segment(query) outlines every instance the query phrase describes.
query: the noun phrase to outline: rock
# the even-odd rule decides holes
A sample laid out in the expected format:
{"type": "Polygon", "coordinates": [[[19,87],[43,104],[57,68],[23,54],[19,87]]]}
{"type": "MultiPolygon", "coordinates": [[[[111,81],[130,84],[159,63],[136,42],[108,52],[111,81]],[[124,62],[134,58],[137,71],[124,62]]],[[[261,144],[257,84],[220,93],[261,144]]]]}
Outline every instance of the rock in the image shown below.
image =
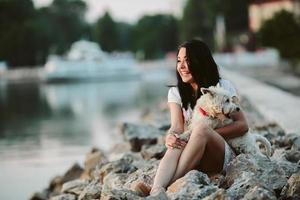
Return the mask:
{"type": "Polygon", "coordinates": [[[141,153],[142,157],[146,160],[150,160],[151,158],[160,159],[163,157],[167,149],[165,146],[165,145],[158,144],[156,145],[144,145],[142,148],[141,153]]]}
{"type": "Polygon", "coordinates": [[[281,193],[281,195],[287,198],[296,199],[300,199],[300,172],[297,173],[292,175],[289,179],[287,184],[284,188],[281,193]]]}
{"type": "Polygon", "coordinates": [[[191,170],[193,171],[188,172],[185,176],[177,180],[167,188],[167,194],[170,198],[171,199],[201,199],[215,192],[218,188],[210,183],[210,181],[207,175],[203,173],[196,170],[191,170]]]}
{"type": "Polygon", "coordinates": [[[283,148],[278,148],[276,149],[275,149],[273,154],[271,158],[271,160],[278,161],[280,161],[285,160],[286,162],[285,153],[286,150],[283,148]]]}
{"type": "Polygon", "coordinates": [[[257,200],[261,199],[276,200],[277,198],[275,194],[271,191],[263,187],[259,186],[255,186],[249,190],[245,195],[243,199],[244,200],[257,200]]]}
{"type": "Polygon", "coordinates": [[[300,151],[300,138],[299,134],[293,139],[292,150],[296,150],[300,151]]]}
{"type": "Polygon", "coordinates": [[[129,176],[129,174],[121,173],[117,174],[111,173],[105,177],[103,181],[103,185],[101,193],[101,197],[100,200],[112,200],[123,199],[130,200],[141,199],[136,192],[130,190],[124,187],[126,181],[129,176]]]}
{"type": "Polygon", "coordinates": [[[87,180],[91,180],[92,173],[96,167],[96,165],[100,163],[104,163],[108,161],[104,153],[98,149],[94,148],[86,157],[86,159],[84,163],[84,171],[82,175],[81,174],[81,178],[87,180]]]}
{"type": "Polygon", "coordinates": [[[142,121],[145,123],[150,124],[156,127],[161,130],[165,131],[169,129],[170,127],[170,118],[169,109],[167,103],[164,102],[159,105],[159,108],[155,108],[147,109],[143,110],[142,115],[142,121]]]}
{"type": "Polygon", "coordinates": [[[60,193],[62,186],[64,182],[64,180],[63,176],[57,176],[55,177],[51,180],[48,188],[50,192],[56,193],[60,193]]]}
{"type": "Polygon", "coordinates": [[[209,178],[212,184],[217,186],[220,187],[221,187],[221,186],[224,182],[225,181],[225,177],[224,175],[219,173],[220,174],[213,174],[209,176],[209,178]]]}
{"type": "Polygon", "coordinates": [[[37,192],[32,195],[29,199],[32,200],[47,200],[48,198],[48,192],[44,191],[45,192],[37,192]]]}
{"type": "Polygon", "coordinates": [[[240,154],[232,161],[228,168],[225,180],[224,189],[228,188],[227,193],[231,197],[239,199],[245,196],[249,191],[251,189],[258,185],[264,188],[269,191],[275,191],[277,195],[286,183],[287,179],[284,171],[276,162],[272,161],[265,157],[256,156],[243,154],[240,154]]]}
{"type": "Polygon", "coordinates": [[[277,161],[276,163],[283,172],[284,170],[285,177],[289,178],[292,174],[299,172],[300,172],[300,165],[296,163],[292,163],[288,161],[277,161]]]}
{"type": "Polygon", "coordinates": [[[133,200],[141,200],[145,199],[140,197],[132,191],[124,189],[113,189],[109,191],[103,191],[101,195],[100,200],[133,200]]]}
{"type": "Polygon", "coordinates": [[[300,151],[296,150],[288,150],[285,152],[285,156],[286,160],[287,160],[291,162],[295,163],[299,162],[300,158],[300,151]]]}
{"type": "Polygon", "coordinates": [[[83,171],[82,167],[77,163],[76,163],[64,174],[63,179],[63,183],[73,180],[80,178],[81,174],[82,176],[83,171]]]}
{"type": "Polygon", "coordinates": [[[154,196],[149,196],[144,199],[146,200],[169,200],[169,199],[165,192],[161,192],[159,193],[154,196]]]}
{"type": "Polygon", "coordinates": [[[77,180],[70,181],[63,184],[61,193],[71,193],[77,195],[77,196],[80,195],[80,194],[88,184],[88,182],[84,180],[77,179],[77,180]]]}
{"type": "Polygon", "coordinates": [[[217,191],[204,198],[203,200],[225,200],[229,199],[226,195],[226,193],[224,189],[218,189],[217,191]]]}
{"type": "Polygon", "coordinates": [[[92,181],[92,182],[88,184],[80,194],[78,198],[78,200],[84,200],[99,199],[101,195],[102,186],[96,181],[92,181]]]}
{"type": "Polygon", "coordinates": [[[131,147],[129,143],[127,142],[123,142],[121,143],[115,144],[109,151],[109,152],[108,156],[110,161],[117,160],[119,159],[129,152],[130,152],[131,147]]]}
{"type": "Polygon", "coordinates": [[[55,196],[50,198],[50,200],[76,200],[76,196],[72,194],[60,194],[62,195],[55,196]]]}
{"type": "Polygon", "coordinates": [[[125,188],[130,189],[136,184],[140,182],[143,182],[149,185],[153,185],[153,182],[158,165],[158,161],[154,160],[149,160],[151,161],[144,161],[144,166],[140,168],[131,174],[130,175],[127,180],[125,184],[124,183],[125,188]]]}
{"type": "Polygon", "coordinates": [[[127,173],[129,174],[137,170],[137,169],[133,164],[132,166],[133,159],[132,157],[128,155],[127,157],[127,155],[118,160],[106,163],[107,164],[102,164],[96,168],[100,168],[94,171],[95,177],[99,178],[100,179],[100,183],[103,183],[104,178],[110,173],[127,173]]]}
{"type": "Polygon", "coordinates": [[[132,151],[137,152],[141,150],[142,145],[147,144],[156,144],[158,139],[158,137],[162,136],[166,133],[165,132],[151,125],[139,125],[128,123],[124,123],[121,128],[121,132],[122,132],[126,140],[130,143],[132,151]]]}

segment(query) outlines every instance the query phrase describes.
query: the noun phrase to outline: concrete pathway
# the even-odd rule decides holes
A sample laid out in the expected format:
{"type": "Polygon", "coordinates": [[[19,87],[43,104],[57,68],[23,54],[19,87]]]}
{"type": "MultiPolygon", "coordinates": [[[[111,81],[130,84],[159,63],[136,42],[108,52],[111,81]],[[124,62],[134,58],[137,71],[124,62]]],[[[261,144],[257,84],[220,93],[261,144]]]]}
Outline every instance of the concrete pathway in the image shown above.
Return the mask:
{"type": "Polygon", "coordinates": [[[226,79],[230,80],[237,87],[238,93],[246,97],[257,110],[268,120],[277,122],[287,133],[300,133],[300,98],[296,96],[281,90],[274,87],[258,81],[252,78],[248,77],[236,72],[228,70],[224,68],[220,70],[221,75],[226,79]]]}

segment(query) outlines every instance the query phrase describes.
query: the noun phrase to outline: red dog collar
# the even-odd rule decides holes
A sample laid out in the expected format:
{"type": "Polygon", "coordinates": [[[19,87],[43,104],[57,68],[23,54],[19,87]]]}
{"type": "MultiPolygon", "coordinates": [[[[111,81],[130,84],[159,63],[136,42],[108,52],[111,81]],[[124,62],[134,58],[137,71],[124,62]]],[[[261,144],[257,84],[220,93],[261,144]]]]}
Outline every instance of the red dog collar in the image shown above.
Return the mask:
{"type": "Polygon", "coordinates": [[[208,116],[208,113],[200,107],[199,110],[200,113],[205,116],[208,116]]]}

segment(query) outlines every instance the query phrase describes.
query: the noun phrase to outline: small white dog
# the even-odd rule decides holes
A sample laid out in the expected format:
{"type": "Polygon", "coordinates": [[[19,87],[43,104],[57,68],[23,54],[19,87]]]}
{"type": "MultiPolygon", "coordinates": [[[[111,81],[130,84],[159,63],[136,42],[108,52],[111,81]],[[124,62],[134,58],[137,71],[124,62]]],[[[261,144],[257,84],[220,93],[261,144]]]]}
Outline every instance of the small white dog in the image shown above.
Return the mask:
{"type": "MultiPolygon", "coordinates": [[[[187,131],[180,135],[179,138],[188,141],[190,135],[192,131],[196,124],[201,123],[205,123],[213,129],[216,129],[232,123],[233,121],[230,117],[232,114],[238,112],[240,109],[238,103],[238,98],[234,96],[231,98],[227,90],[220,87],[212,86],[208,88],[201,88],[202,96],[198,100],[195,106],[193,111],[193,115],[187,131]]],[[[260,150],[256,142],[258,141],[262,143],[266,150],[267,156],[271,156],[272,152],[272,148],[270,142],[264,137],[258,134],[252,133],[247,132],[247,133],[239,137],[227,140],[228,144],[234,149],[236,153],[256,154],[263,155],[260,150]]]]}

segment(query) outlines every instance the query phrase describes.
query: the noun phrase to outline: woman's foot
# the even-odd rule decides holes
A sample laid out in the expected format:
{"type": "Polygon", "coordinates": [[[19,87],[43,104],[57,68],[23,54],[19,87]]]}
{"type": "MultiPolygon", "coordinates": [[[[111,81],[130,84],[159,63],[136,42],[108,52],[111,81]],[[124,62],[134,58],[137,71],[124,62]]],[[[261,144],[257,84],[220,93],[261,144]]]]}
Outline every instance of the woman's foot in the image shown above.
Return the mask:
{"type": "Polygon", "coordinates": [[[136,191],[139,195],[145,197],[149,195],[151,190],[151,186],[150,186],[147,184],[143,182],[140,182],[136,183],[134,186],[133,184],[132,190],[136,191]]]}
{"type": "Polygon", "coordinates": [[[155,196],[162,192],[164,192],[165,194],[166,190],[164,187],[155,187],[151,189],[150,194],[151,196],[155,196]]]}

